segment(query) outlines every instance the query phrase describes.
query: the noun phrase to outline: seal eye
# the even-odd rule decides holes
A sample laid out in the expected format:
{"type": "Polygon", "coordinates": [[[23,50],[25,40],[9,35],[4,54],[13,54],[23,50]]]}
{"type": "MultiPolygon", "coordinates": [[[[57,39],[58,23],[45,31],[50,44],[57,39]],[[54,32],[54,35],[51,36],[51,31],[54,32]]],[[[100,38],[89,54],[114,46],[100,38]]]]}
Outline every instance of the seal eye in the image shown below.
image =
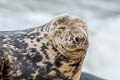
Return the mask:
{"type": "Polygon", "coordinates": [[[66,27],[60,27],[57,29],[66,29],[66,27]]]}

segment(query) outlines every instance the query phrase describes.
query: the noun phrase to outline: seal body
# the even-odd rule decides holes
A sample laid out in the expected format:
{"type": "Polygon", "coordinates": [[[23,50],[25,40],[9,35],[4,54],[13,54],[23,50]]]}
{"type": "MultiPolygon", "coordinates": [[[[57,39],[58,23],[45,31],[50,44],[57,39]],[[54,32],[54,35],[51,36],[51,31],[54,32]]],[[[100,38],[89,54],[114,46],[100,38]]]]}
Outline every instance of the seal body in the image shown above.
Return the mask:
{"type": "Polygon", "coordinates": [[[84,28],[85,27],[83,23],[78,19],[71,19],[71,16],[69,15],[63,15],[58,18],[56,18],[54,19],[48,23],[40,27],[29,29],[21,31],[12,31],[0,32],[0,79],[7,80],[78,80],[80,79],[81,67],[82,64],[87,50],[88,44],[87,36],[87,32],[86,27],[85,29],[81,29],[82,27],[84,28]],[[77,27],[78,26],[81,28],[73,30],[75,25],[76,26],[74,23],[77,23],[77,27]],[[69,28],[68,25],[69,21],[74,21],[69,24],[69,26],[72,25],[74,26],[70,28],[73,28],[73,29],[69,29],[69,28]],[[73,39],[76,35],[78,36],[82,36],[82,38],[79,37],[73,40],[73,39]],[[73,32],[71,30],[76,31],[75,33],[71,33],[73,32]],[[62,27],[65,25],[67,27],[62,27]],[[83,39],[83,36],[84,37],[86,38],[83,39]],[[78,20],[79,22],[76,21],[78,20]],[[73,36],[68,36],[71,35],[73,36]]]}

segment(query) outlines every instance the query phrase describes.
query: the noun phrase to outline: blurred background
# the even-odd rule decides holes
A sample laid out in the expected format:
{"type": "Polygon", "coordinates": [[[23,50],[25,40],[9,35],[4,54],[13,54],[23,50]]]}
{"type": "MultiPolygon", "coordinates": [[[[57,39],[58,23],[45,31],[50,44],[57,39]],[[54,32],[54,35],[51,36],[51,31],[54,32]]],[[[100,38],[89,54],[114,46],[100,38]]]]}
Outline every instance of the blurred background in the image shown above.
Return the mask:
{"type": "Polygon", "coordinates": [[[0,0],[0,31],[4,31],[9,30],[9,31],[14,30],[21,30],[26,29],[32,27],[37,27],[43,24],[44,24],[50,20],[55,16],[64,13],[69,13],[80,17],[85,20],[88,26],[89,32],[90,46],[83,66],[82,71],[90,73],[109,80],[120,80],[120,33],[120,0],[0,0]]]}

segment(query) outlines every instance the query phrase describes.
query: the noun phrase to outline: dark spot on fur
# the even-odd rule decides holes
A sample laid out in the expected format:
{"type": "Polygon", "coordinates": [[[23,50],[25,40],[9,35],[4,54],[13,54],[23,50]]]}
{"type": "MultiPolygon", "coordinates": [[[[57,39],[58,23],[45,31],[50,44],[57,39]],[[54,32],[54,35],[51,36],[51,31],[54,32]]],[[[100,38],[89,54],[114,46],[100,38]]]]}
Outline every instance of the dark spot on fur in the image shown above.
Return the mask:
{"type": "Polygon", "coordinates": [[[48,50],[48,48],[43,42],[42,45],[41,50],[43,53],[44,55],[45,53],[46,59],[50,59],[49,58],[48,54],[46,50],[48,50]]]}
{"type": "Polygon", "coordinates": [[[34,44],[35,47],[38,45],[34,44]]]}
{"type": "Polygon", "coordinates": [[[54,68],[50,70],[57,72],[56,73],[56,77],[54,79],[67,80],[73,80],[68,78],[70,77],[66,76],[63,76],[65,75],[61,73],[58,69],[54,68]]]}
{"type": "Polygon", "coordinates": [[[58,50],[54,47],[53,48],[53,49],[56,53],[58,50]]]}
{"type": "Polygon", "coordinates": [[[36,48],[30,48],[31,52],[37,52],[36,48]]]}
{"type": "Polygon", "coordinates": [[[36,41],[39,42],[40,42],[40,38],[36,38],[36,41]]]}
{"type": "Polygon", "coordinates": [[[42,59],[43,58],[40,54],[40,53],[37,52],[35,55],[36,56],[33,56],[32,60],[33,58],[33,62],[40,62],[42,59]]]}
{"type": "Polygon", "coordinates": [[[3,72],[2,76],[3,74],[3,79],[6,78],[8,78],[7,73],[7,72],[9,68],[8,64],[9,66],[9,62],[10,61],[6,60],[3,65],[4,66],[2,70],[4,70],[1,72],[3,72]]]}
{"type": "MultiPolygon", "coordinates": [[[[56,56],[56,60],[59,61],[69,62],[69,59],[62,55],[58,55],[60,56],[56,56]]],[[[59,54],[61,54],[60,52],[59,54]]]]}
{"type": "Polygon", "coordinates": [[[48,38],[48,34],[44,34],[44,38],[48,39],[46,38],[48,38]]]}
{"type": "Polygon", "coordinates": [[[41,36],[40,39],[43,39],[41,36]]]}
{"type": "Polygon", "coordinates": [[[33,43],[33,41],[30,42],[33,43]]]}
{"type": "Polygon", "coordinates": [[[62,65],[62,63],[57,60],[55,62],[55,66],[57,67],[61,67],[62,65]]]}
{"type": "Polygon", "coordinates": [[[78,67],[79,65],[79,63],[75,63],[70,65],[68,65],[73,67],[75,66],[78,67]]]}
{"type": "Polygon", "coordinates": [[[51,70],[51,66],[52,68],[53,64],[47,61],[43,63],[47,65],[46,68],[49,73],[51,70]]]}
{"type": "Polygon", "coordinates": [[[39,30],[43,31],[43,28],[46,26],[45,25],[41,26],[41,29],[39,30]]]}
{"type": "Polygon", "coordinates": [[[73,75],[77,73],[79,71],[78,67],[79,68],[80,61],[79,63],[79,61],[75,63],[68,66],[76,67],[75,68],[73,71],[73,75]]]}
{"type": "Polygon", "coordinates": [[[47,42],[47,46],[51,45],[49,44],[51,43],[47,42]]]}

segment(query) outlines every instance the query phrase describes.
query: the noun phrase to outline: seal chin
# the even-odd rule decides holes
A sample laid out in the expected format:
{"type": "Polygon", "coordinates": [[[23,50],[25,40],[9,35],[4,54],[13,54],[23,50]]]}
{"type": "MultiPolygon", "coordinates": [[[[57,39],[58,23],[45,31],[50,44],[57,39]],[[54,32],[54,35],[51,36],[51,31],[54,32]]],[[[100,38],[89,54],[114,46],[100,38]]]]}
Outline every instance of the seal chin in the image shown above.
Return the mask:
{"type": "Polygon", "coordinates": [[[86,50],[82,49],[78,49],[74,51],[66,51],[68,52],[64,55],[67,57],[72,60],[78,60],[83,58],[84,56],[85,58],[86,50]]]}

